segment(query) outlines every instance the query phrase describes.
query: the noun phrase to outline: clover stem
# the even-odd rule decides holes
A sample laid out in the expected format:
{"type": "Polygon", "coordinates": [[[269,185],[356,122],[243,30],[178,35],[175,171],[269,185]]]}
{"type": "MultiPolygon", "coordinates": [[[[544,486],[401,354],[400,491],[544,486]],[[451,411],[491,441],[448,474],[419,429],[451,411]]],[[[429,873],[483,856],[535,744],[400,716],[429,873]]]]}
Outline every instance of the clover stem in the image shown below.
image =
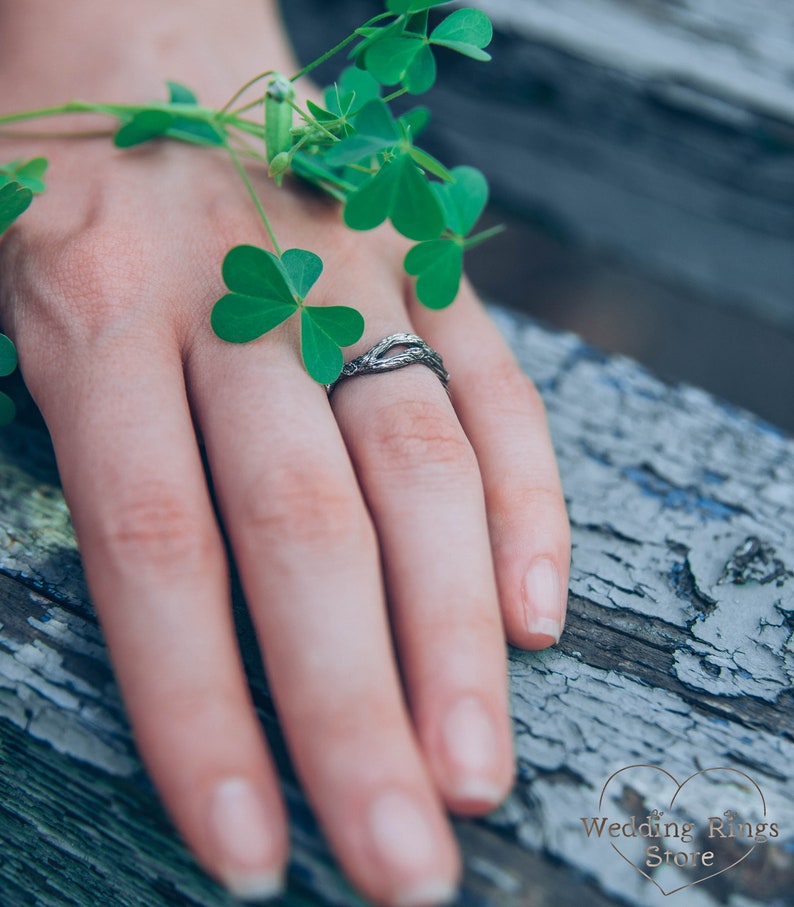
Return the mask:
{"type": "Polygon", "coordinates": [[[234,116],[234,117],[227,115],[223,118],[223,122],[228,124],[238,129],[243,132],[264,140],[264,126],[258,123],[234,116]]]}
{"type": "Polygon", "coordinates": [[[465,239],[463,245],[465,249],[469,249],[505,231],[505,226],[500,224],[485,230],[467,239],[465,239]]]}
{"type": "Polygon", "coordinates": [[[297,103],[292,100],[286,101],[292,109],[309,125],[314,127],[329,137],[334,142],[338,142],[339,138],[335,135],[321,122],[304,111],[297,103]]]}
{"type": "Polygon", "coordinates": [[[242,164],[236,151],[227,143],[225,147],[232,161],[247,189],[268,233],[276,254],[279,258],[283,255],[270,222],[253,186],[247,172],[242,164]]]}
{"type": "Polygon", "coordinates": [[[403,88],[396,90],[383,98],[384,103],[389,103],[403,96],[407,93],[407,89],[403,88]]]}
{"type": "Polygon", "coordinates": [[[231,115],[236,116],[262,105],[266,101],[266,96],[264,94],[249,102],[242,106],[230,111],[231,115]]]}
{"type": "MultiPolygon", "coordinates": [[[[310,72],[339,52],[358,37],[358,33],[359,29],[349,35],[335,46],[318,58],[301,69],[290,78],[290,82],[296,81],[310,72]]],[[[384,12],[370,19],[359,28],[366,28],[385,18],[393,17],[394,13],[384,12]]]]}
{"type": "Polygon", "coordinates": [[[225,114],[232,106],[247,90],[258,82],[267,77],[276,73],[271,69],[260,74],[250,79],[243,85],[239,88],[219,111],[219,114],[225,114]]]}

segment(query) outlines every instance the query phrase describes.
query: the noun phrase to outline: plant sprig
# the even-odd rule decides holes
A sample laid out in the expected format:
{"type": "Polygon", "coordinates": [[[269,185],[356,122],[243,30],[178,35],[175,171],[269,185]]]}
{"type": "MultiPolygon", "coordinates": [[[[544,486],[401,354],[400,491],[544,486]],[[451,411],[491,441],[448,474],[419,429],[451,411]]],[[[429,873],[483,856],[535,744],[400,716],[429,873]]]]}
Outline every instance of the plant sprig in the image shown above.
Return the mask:
{"type": "MultiPolygon", "coordinates": [[[[493,234],[493,230],[471,235],[489,196],[485,177],[473,167],[448,168],[415,143],[430,116],[421,106],[397,117],[389,106],[397,97],[426,93],[437,79],[436,51],[443,49],[485,62],[493,31],[488,17],[478,9],[455,9],[430,28],[430,12],[450,0],[385,0],[385,10],[289,78],[269,70],[252,78],[219,111],[202,106],[192,90],[177,82],[167,82],[168,99],[141,105],[71,102],[62,105],[0,117],[0,126],[65,113],[100,113],[117,119],[112,142],[123,150],[156,140],[169,139],[225,151],[243,179],[268,235],[273,251],[244,244],[230,250],[222,263],[222,275],[229,292],[216,302],[211,317],[212,330],[223,340],[242,344],[257,339],[295,315],[299,318],[302,356],[307,371],[318,383],[331,384],[343,369],[342,349],[361,338],[365,324],[359,312],[346,306],[307,305],[306,298],[323,271],[323,262],[311,250],[282,249],[242,159],[267,164],[268,174],[279,187],[290,173],[341,201],[344,223],[353,230],[369,230],[389,220],[397,231],[417,243],[405,256],[405,271],[416,279],[416,294],[421,303],[437,310],[450,304],[458,294],[465,250],[493,234]],[[323,103],[298,101],[295,82],[350,45],[351,64],[323,94],[323,103]],[[264,89],[253,101],[243,100],[259,83],[264,89]]],[[[38,157],[0,167],[0,234],[12,225],[44,188],[45,159],[38,157]]],[[[0,334],[0,375],[7,374],[16,366],[16,351],[8,338],[0,334]]],[[[7,397],[0,394],[0,423],[14,409],[7,397]]]]}

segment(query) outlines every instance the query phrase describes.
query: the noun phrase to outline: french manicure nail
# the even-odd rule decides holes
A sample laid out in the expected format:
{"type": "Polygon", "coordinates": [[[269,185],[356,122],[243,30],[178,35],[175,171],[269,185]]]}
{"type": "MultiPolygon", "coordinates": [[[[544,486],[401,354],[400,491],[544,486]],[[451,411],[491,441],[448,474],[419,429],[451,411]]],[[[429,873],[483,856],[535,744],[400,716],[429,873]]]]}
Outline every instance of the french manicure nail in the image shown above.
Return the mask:
{"type": "Polygon", "coordinates": [[[273,868],[274,837],[266,808],[258,791],[247,779],[231,777],[221,781],[215,788],[211,797],[209,811],[211,829],[221,856],[221,875],[228,890],[241,900],[258,901],[269,899],[279,894],[284,889],[281,868],[273,868]]]}
{"type": "Polygon", "coordinates": [[[446,714],[442,723],[442,736],[448,760],[455,766],[454,793],[457,797],[497,804],[503,795],[502,789],[493,779],[499,768],[499,750],[495,725],[484,705],[477,696],[469,695],[459,699],[446,714]]]}
{"type": "Polygon", "coordinates": [[[429,820],[416,800],[402,791],[388,791],[379,795],[369,808],[369,829],[375,849],[385,870],[394,876],[394,884],[399,887],[393,903],[399,907],[427,907],[448,903],[455,895],[455,885],[438,871],[439,849],[429,820]]]}
{"type": "Polygon", "coordinates": [[[562,634],[560,585],[558,573],[552,561],[547,558],[539,558],[530,567],[524,579],[523,596],[525,626],[528,632],[535,635],[543,635],[552,637],[556,643],[562,634]]]}

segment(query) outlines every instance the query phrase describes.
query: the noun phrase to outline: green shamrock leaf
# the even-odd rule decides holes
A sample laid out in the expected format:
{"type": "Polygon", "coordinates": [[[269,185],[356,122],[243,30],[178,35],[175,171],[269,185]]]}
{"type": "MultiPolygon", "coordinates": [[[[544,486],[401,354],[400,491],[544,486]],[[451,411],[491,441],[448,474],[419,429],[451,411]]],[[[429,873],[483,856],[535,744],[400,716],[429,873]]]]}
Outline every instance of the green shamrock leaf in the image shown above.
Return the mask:
{"type": "Polygon", "coordinates": [[[449,171],[452,181],[441,184],[434,184],[433,188],[444,211],[446,227],[458,237],[464,237],[471,231],[479,218],[487,202],[489,193],[487,180],[480,171],[473,167],[461,166],[449,171]]]}
{"type": "MultiPolygon", "coordinates": [[[[172,138],[182,141],[201,145],[218,146],[224,144],[224,137],[221,131],[208,122],[203,122],[190,119],[183,116],[174,115],[172,122],[164,134],[172,138]]],[[[191,106],[198,106],[198,101],[194,92],[186,86],[174,81],[167,81],[170,103],[191,106]]]]}
{"type": "Polygon", "coordinates": [[[352,93],[355,97],[356,108],[360,109],[369,101],[380,97],[381,89],[380,85],[374,77],[364,70],[353,67],[347,67],[342,72],[338,80],[339,88],[346,93],[352,93]]]}
{"type": "Polygon", "coordinates": [[[18,362],[17,352],[14,343],[5,335],[0,332],[0,377],[6,376],[12,373],[17,366],[18,362]]]}
{"type": "Polygon", "coordinates": [[[169,80],[166,82],[169,92],[169,99],[171,103],[179,104],[196,105],[198,102],[195,93],[189,88],[180,83],[169,80]]]}
{"type": "Polygon", "coordinates": [[[416,295],[420,302],[432,309],[444,308],[453,302],[457,295],[463,270],[463,256],[466,243],[465,237],[473,228],[487,203],[488,195],[487,181],[481,172],[471,167],[457,167],[450,172],[454,182],[433,184],[432,188],[444,212],[445,224],[452,236],[421,243],[409,250],[404,262],[405,271],[416,278],[416,295]]]}
{"type": "Polygon", "coordinates": [[[114,135],[113,142],[116,147],[123,148],[129,148],[165,135],[173,125],[174,121],[173,115],[164,109],[145,109],[133,115],[131,119],[124,123],[114,135]]]}
{"type": "Polygon", "coordinates": [[[438,239],[418,244],[411,249],[405,257],[404,267],[407,273],[417,277],[415,292],[420,302],[427,307],[433,309],[444,308],[453,302],[458,292],[463,270],[463,248],[459,241],[452,239],[438,239]]]}
{"type": "Polygon", "coordinates": [[[45,191],[45,186],[43,178],[48,166],[48,160],[43,157],[37,157],[26,161],[16,160],[0,168],[0,184],[8,182],[17,182],[24,188],[28,189],[34,194],[39,194],[45,191]]]}
{"type": "Polygon", "coordinates": [[[385,85],[395,85],[403,80],[418,54],[427,44],[423,37],[409,33],[405,33],[397,36],[384,38],[373,43],[367,50],[364,57],[366,68],[377,80],[385,85]]]}
{"type": "Polygon", "coordinates": [[[304,304],[304,300],[322,273],[323,264],[320,258],[309,250],[287,249],[280,258],[268,251],[244,244],[231,249],[224,259],[222,273],[229,292],[213,306],[211,322],[214,331],[221,339],[236,343],[244,343],[258,338],[300,311],[302,357],[309,375],[321,384],[330,384],[338,377],[344,362],[340,347],[355,343],[363,334],[364,320],[360,313],[346,306],[312,306],[304,304]]]}
{"type": "Polygon", "coordinates": [[[231,292],[220,299],[213,308],[211,322],[214,331],[222,339],[235,343],[244,343],[258,338],[283,322],[297,311],[298,303],[294,297],[289,277],[283,263],[271,252],[247,245],[232,248],[224,259],[222,273],[227,287],[231,292]]]}
{"type": "Polygon", "coordinates": [[[410,94],[421,94],[427,91],[434,85],[437,75],[437,67],[434,55],[430,46],[423,40],[422,45],[407,68],[402,78],[403,85],[410,94]]]}
{"type": "Polygon", "coordinates": [[[297,310],[298,306],[294,303],[284,303],[274,299],[265,297],[252,297],[239,294],[227,294],[220,299],[213,308],[211,316],[211,324],[214,331],[221,339],[234,343],[245,343],[257,339],[291,317],[297,310]]]}
{"type": "Polygon", "coordinates": [[[322,260],[315,254],[307,250],[295,249],[289,249],[284,252],[281,259],[281,263],[287,275],[291,289],[299,301],[303,301],[321,275],[323,268],[322,260]]]}
{"type": "Polygon", "coordinates": [[[431,43],[448,48],[477,60],[484,61],[490,60],[492,56],[483,50],[493,39],[493,27],[487,15],[479,10],[473,9],[461,9],[453,12],[440,23],[432,32],[430,38],[431,43]]]}
{"type": "Polygon", "coordinates": [[[344,360],[340,347],[349,345],[356,342],[361,338],[364,328],[364,319],[357,310],[344,306],[303,306],[301,310],[301,349],[304,366],[311,377],[320,384],[330,384],[338,378],[344,364],[344,360]]]}
{"type": "Polygon", "coordinates": [[[33,193],[29,188],[22,186],[17,180],[12,180],[0,186],[0,234],[10,227],[14,222],[29,206],[33,197],[33,193]]]}
{"type": "Polygon", "coordinates": [[[408,154],[401,153],[383,164],[377,173],[365,182],[348,198],[344,213],[345,223],[353,229],[366,230],[376,227],[388,218],[399,232],[410,239],[427,240],[438,237],[444,227],[444,213],[435,194],[419,168],[408,154]]]}

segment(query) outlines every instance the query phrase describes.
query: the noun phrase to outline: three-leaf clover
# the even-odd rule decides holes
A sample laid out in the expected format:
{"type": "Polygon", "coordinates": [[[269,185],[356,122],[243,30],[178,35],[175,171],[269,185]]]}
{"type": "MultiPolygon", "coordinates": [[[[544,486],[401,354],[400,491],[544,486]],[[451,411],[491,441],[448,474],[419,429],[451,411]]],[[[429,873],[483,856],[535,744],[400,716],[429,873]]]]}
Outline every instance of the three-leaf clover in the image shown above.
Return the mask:
{"type": "Polygon", "coordinates": [[[374,174],[363,182],[348,196],[344,213],[345,224],[355,230],[369,230],[390,219],[395,228],[406,237],[416,240],[428,240],[439,236],[444,226],[443,210],[421,168],[429,170],[444,178],[449,178],[448,172],[431,156],[412,144],[407,126],[394,119],[383,99],[373,99],[366,104],[354,119],[356,133],[338,143],[324,157],[329,165],[337,167],[359,162],[366,163],[378,155],[382,156],[381,165],[374,174]]]}
{"type": "Polygon", "coordinates": [[[321,259],[312,252],[299,249],[287,249],[280,258],[269,251],[242,244],[230,250],[223,262],[223,278],[230,293],[221,298],[213,308],[211,319],[213,330],[221,339],[236,343],[244,343],[259,338],[300,311],[301,351],[305,369],[318,383],[331,384],[339,375],[345,362],[340,347],[354,344],[363,335],[364,319],[357,310],[344,306],[308,306],[303,302],[324,269],[321,259]]]}
{"type": "Polygon", "coordinates": [[[365,43],[356,50],[366,68],[376,79],[386,85],[402,84],[410,93],[418,94],[426,91],[434,84],[436,77],[436,65],[432,47],[441,46],[480,61],[491,60],[490,56],[484,49],[493,39],[493,27],[486,14],[476,9],[458,9],[442,20],[428,35],[427,30],[427,9],[440,4],[424,2],[409,3],[403,2],[388,5],[395,12],[414,13],[399,31],[393,27],[376,30],[380,33],[370,35],[365,43]]]}
{"type": "Polygon", "coordinates": [[[443,308],[452,303],[457,295],[463,270],[463,254],[466,247],[477,240],[465,240],[483,211],[488,198],[488,186],[485,177],[473,167],[459,167],[451,170],[454,182],[433,184],[433,189],[444,212],[447,235],[443,238],[423,242],[412,248],[406,256],[404,266],[407,273],[417,277],[416,288],[417,297],[425,306],[435,309],[443,308]]]}

